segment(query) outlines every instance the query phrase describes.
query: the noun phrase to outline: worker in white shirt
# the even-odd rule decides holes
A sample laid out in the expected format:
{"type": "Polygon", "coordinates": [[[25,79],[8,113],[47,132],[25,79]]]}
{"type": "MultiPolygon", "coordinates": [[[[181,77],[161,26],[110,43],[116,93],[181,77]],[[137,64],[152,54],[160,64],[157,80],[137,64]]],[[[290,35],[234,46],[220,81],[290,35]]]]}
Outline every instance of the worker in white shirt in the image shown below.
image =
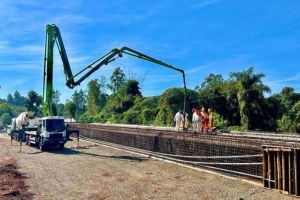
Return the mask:
{"type": "Polygon", "coordinates": [[[201,123],[201,119],[199,115],[200,112],[196,109],[194,108],[192,109],[193,117],[192,115],[193,128],[193,132],[200,132],[201,123]]]}
{"type": "Polygon", "coordinates": [[[183,114],[182,116],[181,111],[180,111],[176,113],[174,118],[175,126],[175,131],[178,132],[179,132],[180,124],[183,118],[183,114]]]}

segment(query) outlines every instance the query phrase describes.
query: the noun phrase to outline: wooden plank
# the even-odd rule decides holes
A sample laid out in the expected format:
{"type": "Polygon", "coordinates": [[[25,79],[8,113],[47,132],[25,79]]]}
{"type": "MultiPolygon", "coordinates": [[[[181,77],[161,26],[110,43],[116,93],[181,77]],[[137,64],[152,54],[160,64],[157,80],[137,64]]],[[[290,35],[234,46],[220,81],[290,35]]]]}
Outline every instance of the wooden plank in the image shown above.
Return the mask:
{"type": "Polygon", "coordinates": [[[286,152],[291,152],[291,149],[281,148],[266,148],[268,149],[263,149],[263,151],[267,151],[268,153],[268,151],[279,152],[283,151],[286,152]]]}
{"type": "Polygon", "coordinates": [[[272,171],[271,159],[272,161],[271,154],[273,153],[269,152],[268,155],[268,173],[267,171],[269,181],[268,184],[269,188],[274,188],[272,187],[271,186],[271,181],[273,170],[272,171]]]}
{"type": "Polygon", "coordinates": [[[285,163],[286,158],[285,160],[286,153],[284,152],[280,153],[282,154],[282,163],[281,161],[282,165],[282,189],[283,191],[287,191],[286,186],[286,179],[287,181],[286,176],[286,172],[285,168],[286,162],[285,163]]]}
{"type": "Polygon", "coordinates": [[[288,188],[289,194],[292,194],[292,163],[291,156],[291,152],[289,152],[288,155],[288,173],[289,179],[288,177],[289,181],[289,184],[288,188]]]}
{"type": "Polygon", "coordinates": [[[263,178],[263,186],[266,187],[268,186],[268,180],[265,179],[268,179],[267,172],[268,174],[268,159],[267,152],[263,151],[262,154],[263,152],[263,170],[262,174],[263,178]]]}
{"type": "Polygon", "coordinates": [[[274,152],[273,157],[274,162],[273,166],[274,172],[274,182],[275,180],[274,188],[277,189],[278,189],[278,181],[277,166],[277,153],[274,152]]]}
{"type": "Polygon", "coordinates": [[[276,148],[266,148],[268,149],[264,149],[264,151],[270,152],[270,151],[274,152],[281,151],[280,149],[276,148]]]}
{"type": "Polygon", "coordinates": [[[277,152],[277,166],[278,180],[277,178],[278,184],[278,189],[281,190],[282,190],[282,175],[281,171],[282,172],[281,157],[281,152],[277,152]]]}
{"type": "Polygon", "coordinates": [[[298,183],[298,166],[297,162],[298,156],[298,152],[296,149],[294,152],[294,179],[295,195],[298,196],[299,196],[298,183]]]}
{"type": "Polygon", "coordinates": [[[282,149],[283,152],[291,152],[293,150],[291,149],[282,149]]]}

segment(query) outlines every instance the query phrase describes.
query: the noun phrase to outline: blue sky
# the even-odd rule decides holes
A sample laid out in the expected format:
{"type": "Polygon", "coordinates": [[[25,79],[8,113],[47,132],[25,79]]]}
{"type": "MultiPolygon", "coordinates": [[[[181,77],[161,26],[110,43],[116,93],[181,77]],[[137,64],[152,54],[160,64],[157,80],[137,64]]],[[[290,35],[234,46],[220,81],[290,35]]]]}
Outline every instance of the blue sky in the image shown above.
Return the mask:
{"type": "MultiPolygon", "coordinates": [[[[234,0],[192,0],[188,1],[166,0],[139,1],[133,0],[122,1],[86,0],[63,1],[59,0],[47,1],[43,0],[0,0],[0,98],[4,98],[18,90],[23,96],[27,96],[28,91],[33,90],[42,95],[44,47],[45,43],[45,28],[47,24],[56,24],[60,29],[73,73],[78,72],[112,49],[126,46],[162,61],[184,70],[186,74],[187,87],[193,89],[198,85],[210,74],[220,74],[227,80],[229,72],[239,72],[247,70],[250,66],[254,67],[254,72],[266,74],[262,82],[271,88],[272,94],[281,92],[284,86],[293,87],[296,92],[300,92],[300,2],[295,0],[268,0],[264,1],[234,0]]],[[[78,86],[72,90],[65,86],[65,78],[60,57],[55,49],[54,64],[54,87],[62,93],[61,102],[71,98],[74,90],[85,89],[90,80],[103,76],[109,79],[115,67],[121,67],[127,76],[131,76],[142,81],[141,88],[144,96],[151,96],[160,94],[170,87],[183,87],[182,77],[179,72],[126,55],[114,62],[102,67],[78,86]]]]}

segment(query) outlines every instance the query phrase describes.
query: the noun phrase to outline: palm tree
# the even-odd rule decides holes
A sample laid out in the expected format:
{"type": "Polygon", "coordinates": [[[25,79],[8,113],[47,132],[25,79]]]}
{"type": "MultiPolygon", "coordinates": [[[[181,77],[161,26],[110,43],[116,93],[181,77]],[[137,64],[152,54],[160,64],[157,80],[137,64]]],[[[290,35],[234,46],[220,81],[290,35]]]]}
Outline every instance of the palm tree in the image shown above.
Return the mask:
{"type": "Polygon", "coordinates": [[[263,92],[271,92],[270,88],[262,83],[262,79],[265,75],[261,73],[255,74],[252,66],[248,70],[241,72],[233,72],[229,75],[231,81],[235,82],[235,85],[237,93],[237,97],[239,105],[239,111],[241,119],[241,125],[242,129],[246,130],[250,130],[259,126],[259,121],[263,122],[262,121],[262,109],[261,107],[264,99],[263,92]]]}

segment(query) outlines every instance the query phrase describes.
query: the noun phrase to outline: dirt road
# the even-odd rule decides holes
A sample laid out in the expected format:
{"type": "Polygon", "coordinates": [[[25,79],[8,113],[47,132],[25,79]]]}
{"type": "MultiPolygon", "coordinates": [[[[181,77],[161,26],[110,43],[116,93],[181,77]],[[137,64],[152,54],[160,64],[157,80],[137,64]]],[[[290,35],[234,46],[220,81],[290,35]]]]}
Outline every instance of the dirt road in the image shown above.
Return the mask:
{"type": "MultiPolygon", "coordinates": [[[[68,199],[161,199],[245,199],[293,199],[293,197],[269,190],[262,187],[212,174],[191,169],[169,163],[114,149],[85,142],[80,142],[81,149],[71,149],[77,145],[76,141],[68,142],[64,151],[54,150],[43,152],[33,147],[23,146],[21,154],[19,144],[15,140],[11,147],[9,137],[5,134],[0,134],[0,160],[9,160],[14,165],[18,166],[18,171],[27,177],[23,188],[28,188],[25,190],[19,190],[19,194],[4,196],[5,192],[9,194],[9,189],[0,193],[0,198],[23,199],[68,199]]],[[[0,187],[5,176],[8,177],[7,172],[0,171],[0,187]]],[[[0,161],[0,169],[5,167],[0,161]]],[[[11,187],[10,191],[14,191],[11,187]]]]}

